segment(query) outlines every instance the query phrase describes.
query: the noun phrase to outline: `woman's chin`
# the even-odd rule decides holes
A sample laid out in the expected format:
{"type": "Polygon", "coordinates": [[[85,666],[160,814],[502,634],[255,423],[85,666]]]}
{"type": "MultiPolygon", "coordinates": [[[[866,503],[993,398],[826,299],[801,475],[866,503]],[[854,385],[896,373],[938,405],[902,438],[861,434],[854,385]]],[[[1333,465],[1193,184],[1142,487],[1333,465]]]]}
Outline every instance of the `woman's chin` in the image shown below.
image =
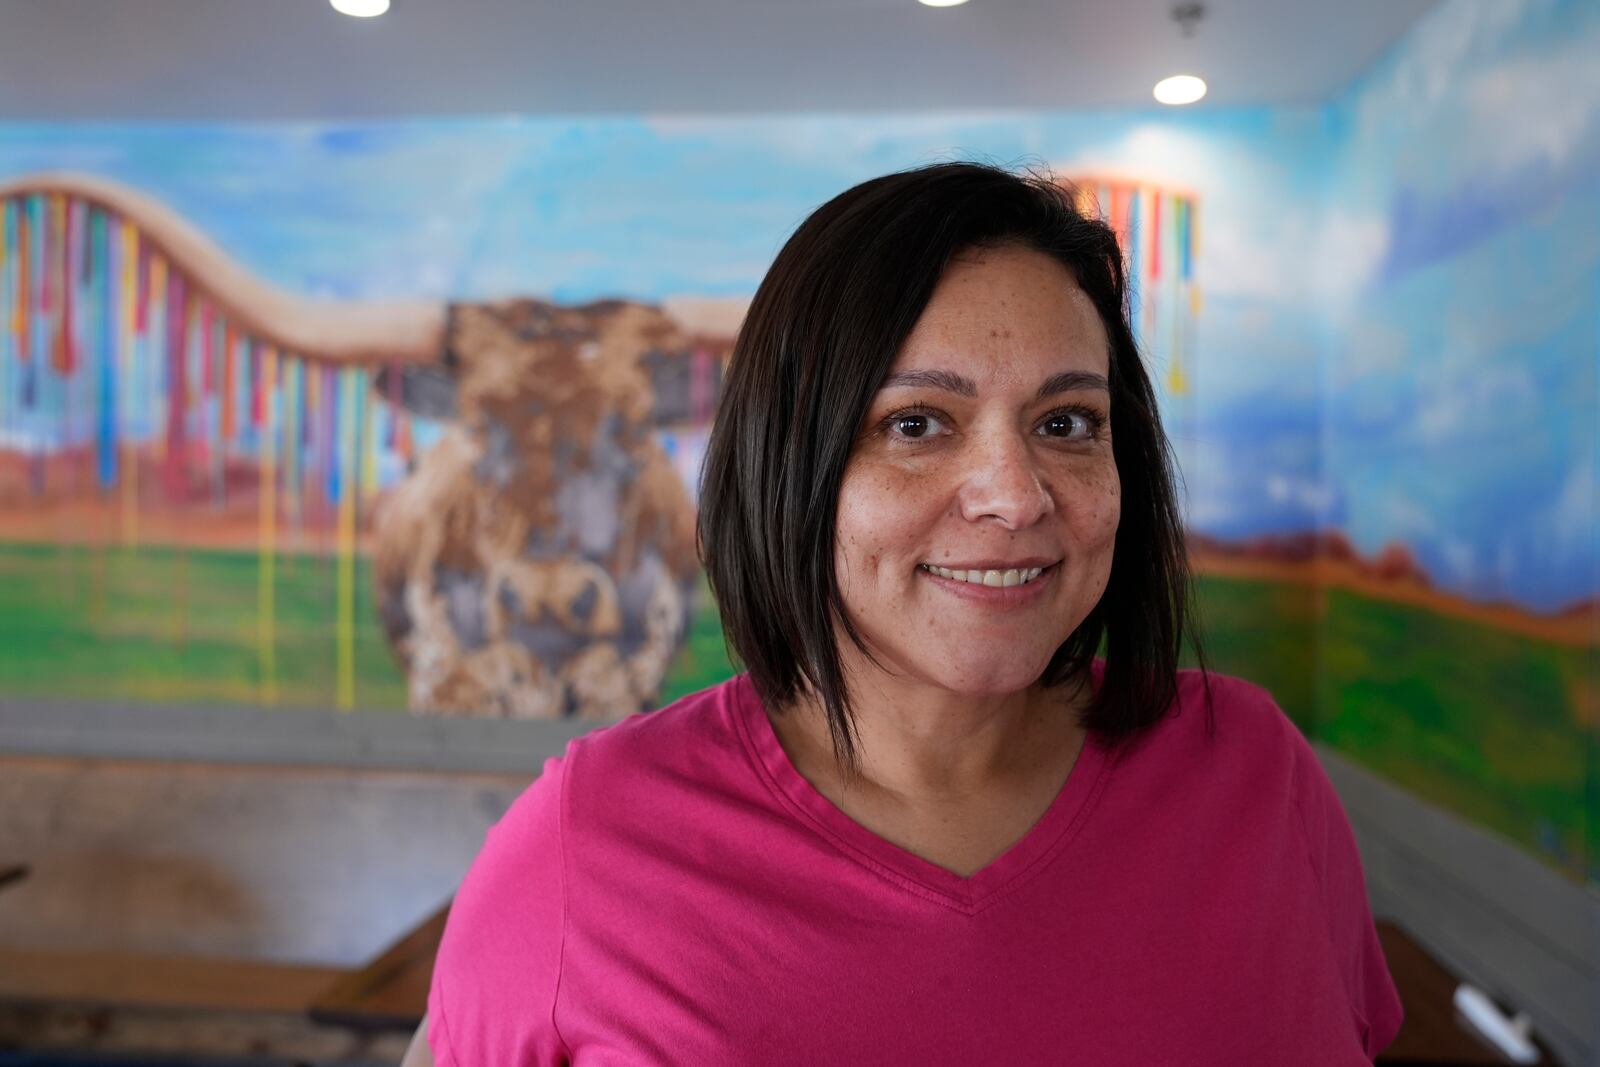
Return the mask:
{"type": "Polygon", "coordinates": [[[848,642],[841,638],[841,647],[846,653],[848,675],[861,672],[889,688],[923,687],[976,698],[991,698],[1020,692],[1036,685],[1059,647],[1059,641],[1029,641],[1028,635],[1012,634],[1001,636],[970,633],[955,641],[947,634],[913,647],[903,640],[884,640],[878,633],[868,633],[871,661],[851,656],[848,642]]]}
{"type": "Polygon", "coordinates": [[[1009,655],[1001,654],[987,659],[948,660],[931,668],[925,676],[932,685],[952,692],[974,697],[996,697],[1019,692],[1033,686],[1044,673],[1050,657],[1046,656],[1033,663],[1025,661],[1020,664],[1014,652],[1009,655]]]}

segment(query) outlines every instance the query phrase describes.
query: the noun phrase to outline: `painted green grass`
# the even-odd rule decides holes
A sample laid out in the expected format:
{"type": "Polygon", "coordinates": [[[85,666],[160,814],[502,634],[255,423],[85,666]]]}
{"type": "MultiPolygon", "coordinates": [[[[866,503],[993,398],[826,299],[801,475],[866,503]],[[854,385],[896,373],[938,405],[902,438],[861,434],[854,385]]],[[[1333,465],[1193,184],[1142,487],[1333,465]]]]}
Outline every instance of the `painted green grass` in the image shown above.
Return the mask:
{"type": "MultiPolygon", "coordinates": [[[[269,691],[259,642],[257,557],[248,553],[150,548],[133,551],[8,544],[0,546],[0,694],[59,698],[258,706],[268,702],[269,691]]],[[[336,704],[336,561],[325,556],[281,555],[275,561],[274,672],[277,706],[331,707],[336,704]]],[[[354,637],[356,706],[366,709],[405,709],[405,679],[371,607],[372,572],[368,560],[356,559],[357,610],[354,637]]],[[[714,605],[702,581],[691,631],[664,684],[662,703],[720,681],[732,673],[714,605]]]]}
{"type": "MultiPolygon", "coordinates": [[[[258,565],[254,554],[150,548],[130,551],[11,544],[0,546],[0,693],[79,699],[150,701],[189,704],[259,705],[267,702],[296,707],[333,707],[337,702],[336,561],[322,556],[279,556],[275,562],[273,668],[269,679],[260,650],[257,607],[258,565]]],[[[405,706],[405,681],[371,606],[372,578],[368,561],[356,559],[357,610],[353,644],[357,707],[401,709],[405,706]]]]}
{"type": "MultiPolygon", "coordinates": [[[[1292,584],[1206,576],[1196,580],[1202,643],[1210,669],[1247,679],[1269,690],[1283,710],[1308,734],[1313,732],[1315,707],[1314,592],[1307,587],[1292,584]]],[[[1181,662],[1193,667],[1197,660],[1190,644],[1181,662]]]]}
{"type": "Polygon", "coordinates": [[[1342,590],[1328,590],[1314,667],[1315,594],[1306,587],[1277,582],[1205,577],[1198,582],[1206,651],[1213,668],[1263,684],[1304,731],[1426,800],[1502,835],[1575,880],[1600,881],[1600,808],[1590,797],[1597,784],[1589,779],[1600,748],[1600,732],[1583,728],[1577,698],[1593,668],[1586,652],[1342,590]]]}
{"type": "MultiPolygon", "coordinates": [[[[1579,723],[1574,697],[1592,669],[1583,652],[1339,590],[1326,593],[1319,672],[1313,641],[1317,597],[1306,587],[1267,581],[1205,577],[1197,583],[1205,649],[1212,668],[1263,684],[1301,727],[1420,796],[1495,830],[1574,878],[1600,878],[1600,812],[1586,813],[1585,785],[1598,740],[1579,723]]],[[[267,694],[257,635],[257,562],[254,554],[145,548],[137,552],[0,544],[0,695],[258,706],[267,694]]],[[[276,562],[275,703],[300,707],[333,707],[336,690],[334,559],[283,555],[276,562]]],[[[404,709],[404,679],[372,611],[370,564],[357,560],[356,703],[364,709],[404,709]]],[[[702,583],[688,641],[668,673],[661,703],[720,681],[732,672],[714,604],[702,583]]]]}
{"type": "Polygon", "coordinates": [[[1341,591],[1329,591],[1316,733],[1325,741],[1420,796],[1503,834],[1576,878],[1600,879],[1600,811],[1586,809],[1586,793],[1597,737],[1581,725],[1578,696],[1594,667],[1587,652],[1341,591]]]}
{"type": "Polygon", "coordinates": [[[695,602],[695,615],[684,647],[670,668],[659,702],[664,705],[685,695],[718,683],[730,677],[735,671],[730,658],[716,606],[706,582],[702,578],[695,602]]]}

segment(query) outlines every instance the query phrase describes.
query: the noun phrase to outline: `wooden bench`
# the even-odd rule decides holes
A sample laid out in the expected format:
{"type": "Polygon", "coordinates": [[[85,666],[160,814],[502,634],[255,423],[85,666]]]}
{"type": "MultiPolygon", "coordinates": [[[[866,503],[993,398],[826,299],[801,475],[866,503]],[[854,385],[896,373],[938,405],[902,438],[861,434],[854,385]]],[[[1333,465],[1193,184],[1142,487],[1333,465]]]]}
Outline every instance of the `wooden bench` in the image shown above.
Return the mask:
{"type": "Polygon", "coordinates": [[[433,964],[449,913],[448,905],[439,910],[367,966],[342,975],[320,994],[311,1006],[311,1017],[321,1023],[364,1029],[394,1029],[408,1032],[415,1029],[425,1012],[433,964]]]}
{"type": "Polygon", "coordinates": [[[65,952],[0,947],[0,1000],[70,1003],[81,1006],[141,1008],[183,1008],[280,1012],[306,1012],[325,989],[348,972],[340,968],[276,964],[248,961],[116,952],[65,952]]]}
{"type": "Polygon", "coordinates": [[[347,973],[339,968],[262,963],[254,961],[110,952],[60,952],[0,948],[0,1048],[88,1057],[139,1058],[139,1062],[236,1062],[247,1054],[253,1063],[399,1062],[410,1039],[403,1032],[355,1031],[316,1023],[309,1011],[318,996],[347,973]]]}

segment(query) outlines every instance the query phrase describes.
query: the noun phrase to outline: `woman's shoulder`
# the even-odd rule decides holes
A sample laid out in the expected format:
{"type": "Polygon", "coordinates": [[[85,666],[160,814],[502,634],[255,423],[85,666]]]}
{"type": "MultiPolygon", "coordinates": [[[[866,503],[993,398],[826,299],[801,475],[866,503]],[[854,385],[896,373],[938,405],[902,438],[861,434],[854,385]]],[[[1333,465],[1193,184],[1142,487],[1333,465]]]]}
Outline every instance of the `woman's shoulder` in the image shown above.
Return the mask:
{"type": "Polygon", "coordinates": [[[569,744],[569,756],[581,749],[581,760],[586,768],[603,767],[617,770],[642,769],[641,765],[661,766],[685,757],[704,756],[729,749],[737,743],[737,718],[742,709],[743,688],[749,684],[746,675],[737,675],[722,682],[682,696],[655,710],[636,713],[581,735],[569,744]]]}
{"type": "Polygon", "coordinates": [[[656,710],[635,713],[570,739],[563,753],[546,761],[542,774],[515,799],[501,821],[510,825],[552,819],[559,807],[563,819],[577,818],[586,828],[621,813],[656,810],[670,795],[736,775],[743,758],[736,717],[741,714],[745,677],[741,675],[681,697],[656,710]]]}
{"type": "Polygon", "coordinates": [[[1210,670],[1184,668],[1177,671],[1177,700],[1173,720],[1186,721],[1190,732],[1200,730],[1208,737],[1233,744],[1282,747],[1299,731],[1269,689],[1247,678],[1210,670]]]}
{"type": "Polygon", "coordinates": [[[1160,780],[1171,781],[1173,775],[1192,773],[1219,787],[1231,780],[1265,785],[1277,772],[1286,791],[1306,743],[1303,736],[1267,688],[1246,678],[1214,671],[1185,668],[1178,671],[1176,700],[1167,714],[1123,746],[1120,764],[1125,774],[1141,769],[1160,780]]]}

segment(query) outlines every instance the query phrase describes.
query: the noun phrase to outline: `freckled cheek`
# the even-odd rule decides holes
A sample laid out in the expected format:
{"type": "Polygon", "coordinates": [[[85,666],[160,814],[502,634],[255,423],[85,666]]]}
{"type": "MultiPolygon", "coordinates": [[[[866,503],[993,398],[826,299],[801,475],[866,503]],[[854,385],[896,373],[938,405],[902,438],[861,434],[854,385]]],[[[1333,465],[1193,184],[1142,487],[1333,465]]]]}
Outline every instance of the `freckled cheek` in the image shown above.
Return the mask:
{"type": "Polygon", "coordinates": [[[940,509],[928,481],[902,469],[851,472],[840,489],[837,554],[841,565],[878,580],[900,580],[909,575],[938,518],[940,509]]]}
{"type": "Polygon", "coordinates": [[[1067,504],[1068,523],[1082,542],[1090,544],[1113,541],[1120,521],[1120,485],[1115,467],[1085,471],[1063,481],[1060,498],[1067,504]]]}

